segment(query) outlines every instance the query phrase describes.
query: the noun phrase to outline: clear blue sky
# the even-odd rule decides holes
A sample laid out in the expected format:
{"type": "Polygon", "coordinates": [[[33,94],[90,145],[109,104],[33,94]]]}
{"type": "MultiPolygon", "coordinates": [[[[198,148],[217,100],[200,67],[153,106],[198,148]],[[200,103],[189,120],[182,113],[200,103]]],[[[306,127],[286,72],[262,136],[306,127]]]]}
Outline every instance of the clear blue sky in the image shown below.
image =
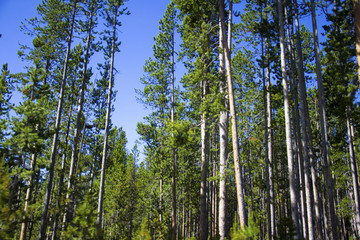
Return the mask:
{"type": "MultiPolygon", "coordinates": [[[[118,71],[115,81],[115,90],[118,91],[115,104],[114,102],[115,110],[112,115],[112,121],[118,127],[122,126],[126,133],[128,141],[127,147],[130,151],[138,138],[136,131],[136,125],[147,113],[143,106],[136,101],[134,88],[143,88],[139,80],[143,73],[143,67],[145,60],[149,58],[152,54],[153,37],[157,35],[158,31],[158,22],[162,17],[169,1],[161,0],[131,0],[125,3],[131,13],[129,16],[121,16],[122,25],[119,36],[122,43],[120,47],[121,52],[116,55],[115,66],[118,71]]],[[[0,33],[2,36],[0,39],[0,65],[8,62],[11,73],[21,72],[24,64],[17,58],[17,52],[19,49],[19,44],[31,44],[30,39],[20,31],[20,25],[23,20],[36,16],[36,6],[42,1],[38,0],[0,0],[0,33]]]]}

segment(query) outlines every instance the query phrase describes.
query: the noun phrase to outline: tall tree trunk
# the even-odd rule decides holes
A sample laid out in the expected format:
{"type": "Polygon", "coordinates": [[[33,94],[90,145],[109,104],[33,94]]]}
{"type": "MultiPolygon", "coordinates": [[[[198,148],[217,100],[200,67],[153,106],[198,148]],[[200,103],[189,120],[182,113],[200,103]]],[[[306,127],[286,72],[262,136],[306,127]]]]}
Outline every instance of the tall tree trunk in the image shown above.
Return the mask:
{"type": "MultiPolygon", "coordinates": [[[[207,116],[206,110],[202,115],[201,120],[201,178],[200,201],[200,240],[208,240],[208,218],[207,197],[208,190],[207,187],[208,165],[208,143],[209,139],[208,135],[207,116]]],[[[202,98],[205,103],[205,98],[208,93],[208,84],[206,79],[202,81],[202,98]]]]}
{"type": "Polygon", "coordinates": [[[356,56],[358,68],[357,69],[358,75],[358,79],[359,89],[360,87],[360,7],[359,0],[353,0],[353,11],[355,27],[355,34],[356,40],[355,44],[356,50],[356,56]]]}
{"type": "MultiPolygon", "coordinates": [[[[171,226],[171,239],[174,240],[176,239],[176,232],[177,228],[176,219],[176,211],[177,207],[176,200],[176,154],[175,147],[173,146],[171,147],[172,169],[172,208],[171,217],[172,221],[171,226]]],[[[174,123],[175,105],[175,94],[174,89],[175,73],[174,64],[175,66],[174,59],[174,32],[173,30],[171,37],[171,90],[171,122],[174,123]]]]}
{"type": "MultiPolygon", "coordinates": [[[[58,189],[56,202],[56,206],[58,210],[58,211],[54,219],[52,239],[54,240],[56,236],[58,221],[61,214],[61,206],[60,204],[63,192],[64,176],[67,154],[67,145],[65,145],[65,148],[63,152],[61,164],[61,170],[59,178],[58,189]]],[[[72,107],[71,105],[68,111],[67,131],[66,130],[65,142],[68,143],[69,134],[70,130],[71,119],[72,113],[72,107]]],[[[63,213],[65,214],[66,211],[63,213]]],[[[65,224],[65,222],[62,223],[65,224]]],[[[65,209],[66,210],[66,206],[65,209]]]]}
{"type": "MultiPolygon", "coordinates": [[[[225,39],[226,34],[225,31],[224,8],[224,4],[223,0],[219,0],[219,4],[220,22],[222,26],[222,30],[224,51],[226,68],[225,67],[226,73],[228,90],[231,119],[232,142],[233,148],[234,165],[237,196],[239,222],[240,224],[240,228],[243,229],[246,224],[245,207],[245,203],[243,193],[243,186],[240,166],[239,151],[238,137],[237,132],[237,127],[236,112],[235,103],[233,91],[233,86],[231,68],[231,59],[229,47],[227,42],[225,39]]],[[[230,6],[232,5],[232,1],[229,2],[230,6]]],[[[228,24],[232,24],[230,21],[228,24]]],[[[231,34],[231,32],[228,33],[231,34]]]]}
{"type": "MultiPolygon", "coordinates": [[[[220,112],[219,123],[220,146],[219,161],[219,197],[219,232],[220,240],[224,240],[226,237],[227,222],[226,221],[226,207],[227,203],[226,196],[226,184],[227,180],[226,173],[226,164],[228,152],[227,153],[228,141],[228,129],[229,125],[228,116],[228,104],[226,95],[227,92],[225,76],[225,61],[223,51],[219,51],[219,73],[221,78],[220,85],[220,94],[224,95],[223,102],[225,110],[220,112]]],[[[219,49],[223,49],[223,41],[222,26],[223,25],[219,24],[219,49]]]]}
{"type": "MultiPolygon", "coordinates": [[[[318,33],[316,17],[315,6],[314,0],[311,0],[311,7],[312,21],[313,31],[314,47],[316,66],[316,73],[318,89],[319,108],[320,116],[321,143],[322,149],[322,158],[324,166],[325,179],[329,204],[332,237],[334,239],[338,239],[337,222],[334,203],[333,185],[330,174],[329,160],[329,150],[328,135],[325,105],[324,94],[324,90],[322,78],[320,57],[320,53],[318,37],[318,33]]],[[[322,228],[318,221],[318,235],[319,239],[322,239],[322,228]]],[[[320,217],[316,220],[321,221],[320,217]]]]}
{"type": "MultiPolygon", "coordinates": [[[[212,235],[214,239],[217,235],[218,223],[218,214],[217,216],[218,210],[218,190],[217,181],[213,181],[213,194],[212,198],[213,198],[212,217],[212,230],[213,232],[212,235]]],[[[216,179],[218,174],[218,169],[217,165],[218,159],[217,152],[214,152],[213,165],[213,179],[216,179]]],[[[215,125],[215,131],[214,135],[216,139],[215,140],[215,144],[214,148],[217,149],[218,149],[217,142],[218,144],[217,137],[217,128],[215,125]]]]}
{"type": "MultiPolygon", "coordinates": [[[[87,31],[86,47],[85,48],[84,64],[82,72],[81,85],[79,100],[77,113],[76,118],[76,124],[74,132],[74,138],[72,147],[71,160],[70,164],[68,181],[66,199],[67,200],[71,199],[71,191],[73,187],[73,183],[74,173],[78,147],[79,137],[81,130],[81,126],[83,114],[84,97],[87,78],[87,66],[89,58],[89,52],[91,44],[91,36],[93,25],[93,11],[90,11],[90,14],[88,23],[89,25],[87,31]]],[[[69,202],[66,207],[63,222],[64,224],[68,215],[72,217],[73,213],[71,212],[73,207],[71,203],[69,202]]]]}
{"type": "MultiPolygon", "coordinates": [[[[294,37],[288,37],[288,48],[290,55],[290,69],[291,74],[290,81],[290,87],[292,90],[294,104],[293,111],[294,137],[295,138],[294,145],[295,143],[294,149],[296,150],[294,155],[295,165],[295,171],[298,177],[297,180],[297,186],[296,197],[299,204],[299,219],[300,233],[300,237],[307,239],[307,228],[308,230],[307,222],[306,205],[305,187],[304,164],[304,160],[301,138],[300,122],[300,118],[298,96],[298,82],[295,78],[296,67],[295,66],[295,54],[293,46],[294,46],[294,37]]],[[[289,19],[287,16],[287,10],[285,7],[286,24],[289,26],[286,30],[288,36],[294,36],[293,31],[293,24],[289,24],[289,19]]]]}
{"type": "MultiPolygon", "coordinates": [[[[317,22],[316,19],[315,5],[314,0],[311,0],[311,9],[312,21],[313,31],[314,47],[316,67],[316,75],[318,82],[318,95],[320,107],[321,110],[323,107],[324,101],[322,81],[321,67],[319,50],[317,22]]],[[[320,205],[319,194],[317,191],[316,180],[315,163],[316,162],[312,161],[311,166],[313,182],[314,202],[316,222],[316,233],[318,239],[323,239],[323,229],[321,221],[320,210],[320,205]]],[[[324,120],[322,114],[320,113],[321,116],[320,123],[322,126],[324,120]]],[[[322,141],[323,145],[327,144],[322,141]]],[[[325,107],[324,109],[319,111],[325,111],[325,107]]]]}
{"type": "MultiPolygon", "coordinates": [[[[266,36],[261,38],[262,42],[262,54],[265,58],[265,68],[263,68],[263,78],[264,100],[264,108],[265,112],[264,116],[265,120],[265,133],[266,155],[266,187],[267,199],[266,203],[267,213],[267,229],[268,239],[271,240],[275,237],[275,219],[274,196],[273,173],[273,141],[272,120],[271,97],[271,91],[270,70],[269,47],[269,43],[268,36],[266,36]],[[265,53],[264,50],[264,42],[265,44],[265,53]]],[[[265,12],[265,21],[267,21],[269,16],[265,12]]],[[[267,1],[265,1],[265,8],[267,5],[267,1]]],[[[261,11],[261,16],[262,18],[263,9],[261,11]]]]}
{"type": "Polygon", "coordinates": [[[273,141],[272,120],[271,97],[271,89],[270,72],[269,53],[269,49],[268,38],[265,38],[265,47],[266,69],[266,74],[265,78],[266,82],[266,127],[267,155],[267,192],[268,196],[267,200],[268,216],[268,232],[269,240],[272,240],[275,235],[275,218],[274,197],[273,174],[273,141]]]}
{"type": "Polygon", "coordinates": [[[163,171],[161,168],[160,172],[159,189],[159,209],[160,207],[159,220],[161,224],[163,221],[163,171]]]}
{"type": "Polygon", "coordinates": [[[64,99],[64,95],[66,83],[68,65],[71,46],[73,35],[73,31],[75,22],[75,18],[77,7],[77,0],[73,1],[73,9],[70,26],[67,49],[64,62],[62,78],[57,111],[57,115],[55,123],[55,132],[53,138],[51,153],[49,170],[49,174],[48,181],[46,189],[43,212],[41,220],[40,233],[39,239],[42,240],[46,239],[47,221],[48,213],[52,189],[54,174],[54,170],[57,152],[57,148],[60,126],[61,120],[62,110],[64,99]]]}
{"type": "Polygon", "coordinates": [[[98,199],[97,220],[97,226],[98,234],[102,235],[103,211],[103,199],[104,195],[105,177],[105,172],[107,152],[108,139],[110,123],[111,102],[112,94],[113,81],[114,63],[114,59],[116,48],[115,44],[116,36],[117,14],[117,10],[118,9],[114,10],[114,14],[111,45],[110,55],[111,55],[109,75],[108,95],[107,102],[106,117],[105,126],[104,139],[102,159],[101,166],[101,171],[99,191],[98,199]]]}
{"type": "Polygon", "coordinates": [[[286,68],[285,51],[285,42],[284,44],[285,37],[284,30],[283,11],[283,7],[282,0],[278,0],[278,11],[280,30],[280,38],[281,60],[282,82],[283,87],[284,101],[285,128],[286,132],[286,147],[287,151],[288,171],[290,194],[291,209],[292,219],[296,228],[296,234],[297,234],[296,238],[299,239],[300,237],[299,227],[298,214],[296,195],[295,191],[296,191],[296,181],[294,169],[293,156],[291,133],[290,118],[289,97],[288,93],[287,76],[286,68]]]}
{"type": "MultiPolygon", "coordinates": [[[[24,209],[24,213],[27,214],[28,208],[29,203],[31,198],[32,192],[33,183],[33,179],[35,174],[36,158],[37,157],[36,154],[33,153],[31,156],[31,162],[30,166],[31,172],[29,176],[29,178],[27,182],[27,188],[25,200],[24,209]]],[[[24,216],[23,221],[21,226],[21,230],[19,239],[21,240],[26,239],[26,232],[28,221],[28,217],[26,216],[24,216]]]]}
{"type": "Polygon", "coordinates": [[[354,149],[353,136],[352,129],[352,125],[350,117],[350,107],[347,107],[346,112],[347,129],[348,133],[348,144],[349,148],[350,162],[352,177],[353,184],[354,202],[354,210],[355,210],[354,214],[355,224],[354,228],[358,237],[360,236],[360,224],[359,197],[358,176],[356,163],[354,149]]]}
{"type": "Polygon", "coordinates": [[[304,74],[303,63],[303,59],[301,43],[300,29],[298,15],[298,9],[297,0],[294,0],[295,18],[296,34],[297,46],[296,44],[297,54],[298,76],[299,80],[300,102],[300,115],[302,135],[302,141],[304,157],[305,183],[306,204],[308,235],[308,239],[313,240],[314,238],[313,216],[312,209],[313,203],[311,191],[310,162],[312,162],[312,149],[310,148],[312,139],[311,138],[311,131],[309,123],[310,123],[308,113],[308,106],[306,94],[306,87],[304,74]]]}

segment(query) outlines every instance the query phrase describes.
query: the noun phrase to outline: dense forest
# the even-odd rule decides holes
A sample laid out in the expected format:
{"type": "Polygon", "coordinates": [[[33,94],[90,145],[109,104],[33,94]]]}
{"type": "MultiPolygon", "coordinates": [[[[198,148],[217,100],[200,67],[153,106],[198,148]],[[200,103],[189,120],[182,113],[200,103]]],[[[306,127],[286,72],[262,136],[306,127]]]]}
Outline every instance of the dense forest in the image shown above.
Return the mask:
{"type": "Polygon", "coordinates": [[[333,239],[360,239],[360,207],[358,174],[360,126],[359,90],[360,82],[360,8],[358,0],[304,1],[284,0],[170,0],[158,27],[158,33],[154,38],[153,53],[143,65],[142,89],[136,89],[137,100],[150,112],[136,127],[144,148],[142,154],[136,144],[132,150],[126,149],[126,131],[112,123],[112,113],[119,103],[114,104],[116,93],[114,83],[120,88],[127,81],[118,81],[118,67],[114,59],[121,49],[121,20],[131,13],[124,0],[43,0],[37,7],[37,15],[23,21],[22,31],[32,38],[32,43],[19,47],[18,58],[27,65],[22,72],[10,72],[6,63],[2,63],[0,94],[0,239],[221,239],[333,239]],[[19,94],[21,101],[14,105],[12,97],[19,94]],[[102,56],[102,62],[93,62],[95,54],[102,56]],[[94,66],[101,74],[94,74],[94,66]]]}

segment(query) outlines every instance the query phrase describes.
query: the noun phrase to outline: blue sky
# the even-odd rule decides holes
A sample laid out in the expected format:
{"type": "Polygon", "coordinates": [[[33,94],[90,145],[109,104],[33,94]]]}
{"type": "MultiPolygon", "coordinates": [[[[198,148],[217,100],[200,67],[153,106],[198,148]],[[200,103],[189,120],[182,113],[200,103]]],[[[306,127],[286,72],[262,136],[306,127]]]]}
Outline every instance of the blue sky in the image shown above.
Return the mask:
{"type": "MultiPolygon", "coordinates": [[[[121,16],[122,26],[120,29],[119,37],[122,43],[120,47],[121,52],[116,54],[115,65],[118,71],[115,80],[115,88],[118,92],[116,97],[115,110],[112,114],[112,120],[115,125],[124,129],[126,133],[128,141],[127,148],[131,150],[138,136],[136,132],[136,124],[148,113],[141,104],[136,101],[134,89],[143,87],[140,83],[139,79],[143,74],[143,66],[145,62],[152,54],[153,37],[158,34],[158,22],[162,17],[169,1],[161,0],[131,0],[125,3],[131,13],[129,16],[121,16]]],[[[22,71],[24,64],[17,58],[17,52],[19,49],[19,44],[30,44],[32,40],[20,31],[20,25],[23,20],[36,16],[36,6],[42,1],[38,0],[0,0],[0,33],[2,36],[0,39],[0,65],[8,63],[10,71],[14,73],[22,71]]]]}

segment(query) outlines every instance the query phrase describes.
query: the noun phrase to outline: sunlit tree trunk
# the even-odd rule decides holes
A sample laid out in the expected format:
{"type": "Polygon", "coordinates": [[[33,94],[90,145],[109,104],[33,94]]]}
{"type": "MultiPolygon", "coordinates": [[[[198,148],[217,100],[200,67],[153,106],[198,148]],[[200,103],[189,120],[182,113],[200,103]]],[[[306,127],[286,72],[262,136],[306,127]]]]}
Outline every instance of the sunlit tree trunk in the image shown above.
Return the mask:
{"type": "MultiPolygon", "coordinates": [[[[177,209],[176,196],[176,151],[174,146],[171,147],[172,169],[172,208],[171,217],[172,221],[171,226],[172,227],[171,232],[171,239],[174,240],[176,239],[177,226],[176,221],[176,213],[177,209]]],[[[174,65],[175,67],[174,58],[175,53],[174,50],[174,30],[171,35],[171,88],[171,122],[174,123],[175,105],[175,94],[174,90],[175,72],[174,65]]]]}
{"type": "Polygon", "coordinates": [[[297,56],[298,76],[299,80],[300,102],[300,118],[301,122],[302,142],[304,157],[304,165],[305,187],[306,201],[307,223],[307,239],[313,240],[315,236],[314,237],[313,214],[312,210],[313,206],[313,203],[311,191],[311,181],[312,181],[310,174],[310,162],[312,162],[312,155],[311,142],[312,140],[311,135],[310,122],[308,118],[308,106],[306,94],[306,87],[304,74],[303,63],[303,59],[301,41],[299,21],[298,16],[298,9],[297,0],[294,0],[295,19],[296,33],[296,38],[297,42],[296,46],[297,52],[297,56]]]}
{"type": "MultiPolygon", "coordinates": [[[[243,229],[246,224],[245,207],[245,203],[243,193],[243,186],[240,166],[238,137],[237,133],[236,110],[235,101],[233,91],[233,86],[231,68],[231,59],[229,47],[227,42],[225,39],[226,34],[225,31],[224,8],[224,4],[223,0],[219,0],[219,4],[220,22],[222,26],[222,30],[224,51],[226,68],[225,67],[227,81],[229,101],[231,120],[232,142],[233,148],[234,166],[237,197],[238,209],[240,228],[243,229]]],[[[230,6],[232,3],[230,0],[230,6]]],[[[228,24],[232,24],[230,21],[228,24]]]]}
{"type": "MultiPolygon", "coordinates": [[[[58,189],[56,201],[56,207],[58,208],[58,212],[54,218],[52,239],[54,240],[56,236],[57,232],[59,218],[62,212],[60,204],[63,192],[64,182],[64,175],[66,162],[67,154],[67,145],[66,145],[63,152],[62,157],[61,166],[61,170],[59,178],[58,189]]],[[[68,116],[66,132],[65,137],[65,141],[67,144],[69,137],[71,120],[72,112],[72,106],[68,111],[68,116]]],[[[66,213],[66,206],[65,209],[64,216],[66,213]]],[[[63,227],[65,223],[66,222],[63,222],[63,227]]]]}
{"type": "Polygon", "coordinates": [[[77,0],[73,1],[73,9],[70,26],[69,35],[66,53],[63,67],[63,71],[60,90],[58,105],[56,118],[55,125],[55,131],[52,144],[50,162],[48,181],[45,194],[43,213],[42,214],[39,239],[42,240],[46,239],[47,221],[48,213],[52,189],[54,174],[54,170],[57,152],[57,148],[61,119],[64,97],[65,88],[66,84],[67,72],[68,65],[71,46],[73,35],[73,31],[75,22],[75,18],[77,7],[77,0]]]}
{"type": "Polygon", "coordinates": [[[268,38],[265,38],[265,47],[266,69],[265,74],[266,86],[266,121],[267,155],[267,192],[268,196],[267,200],[268,214],[268,232],[269,240],[272,240],[275,235],[275,218],[274,197],[273,174],[273,141],[272,120],[271,97],[271,89],[270,72],[269,53],[268,38]]]}
{"type": "MultiPolygon", "coordinates": [[[[24,209],[24,213],[26,214],[28,210],[28,206],[31,198],[32,192],[34,173],[35,175],[36,157],[37,157],[35,153],[31,154],[31,162],[30,166],[31,172],[29,176],[29,178],[27,182],[27,189],[25,199],[24,209]]],[[[21,227],[20,235],[19,239],[21,240],[26,239],[26,233],[28,222],[28,218],[25,216],[23,219],[23,221],[21,227]]]]}
{"type": "MultiPolygon", "coordinates": [[[[324,94],[324,90],[322,78],[320,57],[320,53],[318,37],[318,33],[316,17],[315,6],[314,0],[311,0],[311,9],[312,19],[313,33],[316,67],[316,73],[318,89],[319,106],[320,120],[321,140],[322,152],[322,161],[323,159],[325,177],[326,187],[329,204],[330,217],[331,225],[332,238],[336,239],[338,235],[337,228],[337,223],[334,202],[334,197],[332,180],[330,175],[329,158],[329,150],[328,135],[325,105],[324,94]]],[[[322,227],[319,223],[320,217],[316,216],[318,221],[318,237],[322,240],[322,227]]]]}
{"type": "MultiPolygon", "coordinates": [[[[225,110],[220,112],[219,123],[219,137],[220,135],[219,146],[220,150],[219,155],[219,213],[219,232],[220,240],[224,240],[226,237],[226,230],[227,226],[226,219],[226,179],[226,163],[227,159],[228,131],[228,107],[226,95],[227,91],[226,87],[225,74],[225,63],[223,51],[219,51],[219,73],[221,78],[220,85],[220,93],[224,96],[223,100],[225,110]]],[[[221,24],[219,24],[220,31],[219,34],[219,49],[223,49],[223,36],[221,32],[221,24]]]]}
{"type": "Polygon", "coordinates": [[[297,235],[297,239],[301,238],[300,237],[299,228],[298,213],[296,195],[295,191],[296,191],[296,181],[294,169],[293,156],[291,133],[290,120],[290,116],[289,97],[287,79],[286,65],[285,54],[285,37],[284,30],[283,11],[283,7],[282,0],[278,0],[278,11],[280,30],[280,39],[281,61],[282,83],[283,87],[284,103],[285,126],[286,134],[286,146],[287,152],[288,170],[289,184],[291,211],[292,219],[296,228],[297,235]]]}
{"type": "MultiPolygon", "coordinates": [[[[207,187],[208,165],[208,145],[209,143],[207,117],[207,112],[203,112],[201,118],[201,178],[200,201],[200,240],[207,240],[208,236],[208,218],[207,197],[208,190],[207,187]]],[[[208,84],[207,80],[202,80],[202,96],[205,102],[205,98],[208,93],[208,84]]]]}
{"type": "Polygon", "coordinates": [[[102,234],[103,210],[103,199],[104,195],[105,177],[106,160],[107,154],[108,137],[109,133],[110,122],[111,102],[112,94],[114,66],[114,59],[116,48],[115,44],[116,38],[117,14],[117,10],[118,9],[114,10],[113,23],[112,35],[110,55],[111,55],[109,74],[108,96],[107,101],[106,117],[105,124],[104,139],[102,159],[101,165],[101,169],[100,182],[98,199],[97,218],[97,224],[98,234],[102,234]]]}
{"type": "Polygon", "coordinates": [[[358,79],[359,89],[360,87],[360,7],[359,0],[353,0],[353,11],[355,27],[355,33],[356,43],[355,41],[356,56],[358,68],[357,69],[358,75],[358,79]]]}
{"type": "Polygon", "coordinates": [[[358,176],[357,169],[354,150],[354,142],[352,130],[352,125],[350,117],[350,107],[347,107],[346,112],[347,131],[348,133],[348,143],[350,159],[350,163],[352,176],[353,185],[354,205],[354,210],[355,210],[354,214],[355,224],[354,228],[357,232],[357,235],[359,238],[360,234],[359,235],[360,228],[360,222],[359,201],[359,195],[358,176]]]}
{"type": "MultiPolygon", "coordinates": [[[[66,202],[71,198],[71,191],[73,187],[73,182],[75,167],[76,158],[78,154],[77,153],[80,131],[81,133],[81,125],[83,114],[84,96],[87,77],[86,75],[91,41],[91,34],[93,22],[92,20],[93,12],[90,12],[89,25],[87,32],[87,37],[85,49],[85,59],[83,68],[82,73],[80,93],[79,100],[78,108],[76,118],[76,123],[74,133],[74,138],[72,146],[71,159],[70,163],[68,180],[66,198],[66,202]]],[[[72,211],[73,207],[71,201],[66,205],[65,212],[63,218],[63,225],[65,225],[67,220],[68,215],[70,215],[70,218],[74,216],[72,211]]]]}

